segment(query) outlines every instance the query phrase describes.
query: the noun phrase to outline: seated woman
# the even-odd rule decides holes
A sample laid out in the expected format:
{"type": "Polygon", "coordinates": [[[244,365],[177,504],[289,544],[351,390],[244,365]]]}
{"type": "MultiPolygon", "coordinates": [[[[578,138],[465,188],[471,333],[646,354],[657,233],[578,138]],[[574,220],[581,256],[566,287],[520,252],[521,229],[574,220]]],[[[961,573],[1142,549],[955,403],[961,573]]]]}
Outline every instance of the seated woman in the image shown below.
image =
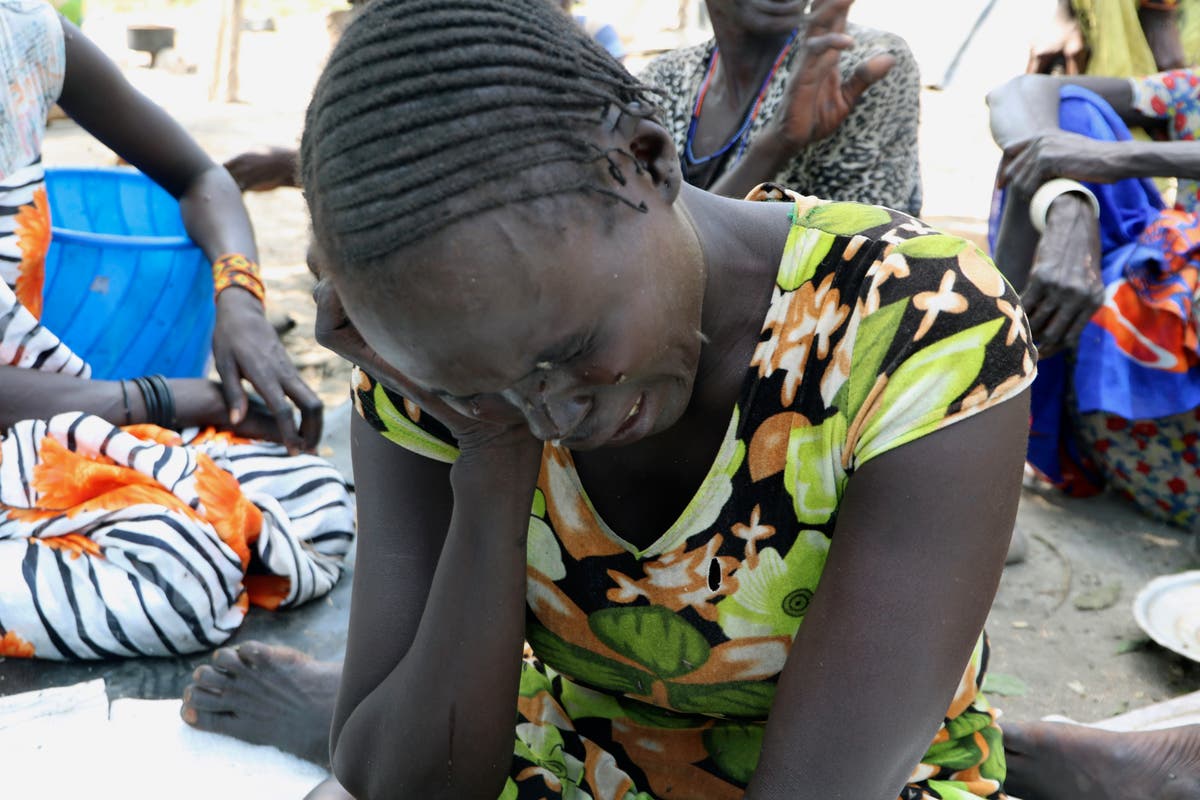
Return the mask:
{"type": "Polygon", "coordinates": [[[63,659],[176,654],[215,647],[229,638],[245,614],[247,600],[274,607],[296,604],[328,591],[337,579],[353,532],[353,508],[344,481],[329,464],[298,451],[315,447],[321,428],[321,402],[299,378],[264,315],[253,234],[235,183],[172,119],[129,85],[114,65],[68,21],[37,0],[0,0],[0,68],[10,81],[0,103],[0,655],[63,659]],[[40,155],[47,110],[56,102],[86,129],[179,198],[188,233],[215,263],[218,313],[212,351],[222,382],[149,376],[128,380],[90,380],[90,365],[42,324],[44,263],[51,232],[40,155]],[[213,432],[213,427],[277,440],[287,447],[213,432]],[[241,380],[247,379],[266,401],[251,403],[241,380]],[[302,411],[298,427],[289,397],[302,411]]]}
{"type": "Polygon", "coordinates": [[[1036,27],[1039,37],[1031,49],[1027,72],[1046,75],[1058,69],[1066,74],[1111,77],[1138,76],[1185,66],[1188,62],[1187,54],[1196,47],[1193,22],[1197,6],[1196,0],[1043,0],[1043,4],[1054,9],[1054,19],[1050,24],[1036,27]],[[1181,31],[1181,10],[1189,15],[1186,43],[1181,31]]]}
{"type": "MultiPolygon", "coordinates": [[[[318,294],[320,339],[356,364],[354,442],[361,538],[346,658],[333,710],[335,668],[262,646],[220,650],[186,691],[183,718],[196,726],[318,753],[330,720],[333,772],[354,798],[831,798],[934,800],[1004,798],[1004,754],[995,712],[979,692],[988,652],[980,631],[997,585],[1018,496],[1034,354],[1018,299],[978,248],[896,211],[802,197],[768,184],[740,202],[683,183],[677,153],[644,88],[542,0],[375,0],[332,56],[309,108],[301,161],[323,276],[318,294]]],[[[1146,762],[1140,789],[1153,796],[1175,765],[1146,762]]],[[[1057,742],[1019,763],[1068,762],[1057,742]]],[[[1068,765],[1053,778],[1071,781],[1081,774],[1068,765]]]]}
{"type": "Polygon", "coordinates": [[[1189,530],[1200,529],[1200,347],[1197,332],[1200,251],[1197,247],[1200,146],[1191,141],[1200,126],[1199,75],[1187,69],[1139,79],[1021,77],[990,94],[994,137],[1007,153],[1000,180],[1008,187],[1002,217],[997,219],[996,258],[1022,294],[1045,359],[1034,392],[1030,461],[1042,474],[1072,494],[1087,495],[1107,485],[1130,499],[1146,515],[1189,530]],[[1130,141],[1127,122],[1163,131],[1176,141],[1130,141]],[[1179,177],[1174,207],[1166,207],[1150,177],[1179,177]]]}
{"type": "Polygon", "coordinates": [[[725,196],[741,198],[756,185],[770,180],[813,196],[877,204],[919,214],[922,201],[918,147],[918,127],[920,84],[918,67],[906,43],[896,35],[847,23],[846,17],[853,0],[814,0],[810,14],[807,2],[707,0],[715,38],[704,44],[667,53],[650,63],[639,77],[662,92],[662,118],[676,145],[686,182],[725,196]]]}

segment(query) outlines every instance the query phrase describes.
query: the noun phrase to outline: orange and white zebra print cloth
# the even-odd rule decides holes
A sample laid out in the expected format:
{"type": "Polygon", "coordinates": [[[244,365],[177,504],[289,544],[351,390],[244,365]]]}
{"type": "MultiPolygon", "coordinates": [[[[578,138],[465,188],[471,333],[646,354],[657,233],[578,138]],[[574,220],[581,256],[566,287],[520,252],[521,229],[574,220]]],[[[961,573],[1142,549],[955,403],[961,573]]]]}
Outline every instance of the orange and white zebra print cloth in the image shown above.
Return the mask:
{"type": "Polygon", "coordinates": [[[331,464],[312,455],[289,456],[281,445],[243,440],[213,431],[177,433],[152,426],[117,427],[94,415],[67,412],[46,420],[19,421],[0,439],[0,657],[33,657],[60,660],[176,655],[210,649],[227,640],[240,625],[251,603],[272,609],[299,605],[327,593],[338,580],[354,531],[354,504],[344,479],[331,464]]]}

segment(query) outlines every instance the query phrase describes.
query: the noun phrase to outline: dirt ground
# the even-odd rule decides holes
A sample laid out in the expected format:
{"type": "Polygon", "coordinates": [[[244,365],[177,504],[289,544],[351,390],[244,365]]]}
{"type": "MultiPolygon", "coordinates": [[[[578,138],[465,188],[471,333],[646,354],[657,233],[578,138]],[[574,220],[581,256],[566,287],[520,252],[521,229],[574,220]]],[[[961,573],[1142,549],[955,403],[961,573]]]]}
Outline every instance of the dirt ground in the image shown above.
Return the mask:
{"type": "MultiPolygon", "coordinates": [[[[1142,519],[1115,499],[1107,497],[1077,501],[1026,488],[1018,520],[1029,536],[1029,559],[1007,570],[989,622],[994,672],[1003,675],[1009,695],[993,697],[1010,718],[1028,718],[1057,713],[1089,722],[1200,689],[1200,667],[1146,643],[1129,610],[1134,594],[1153,576],[1196,567],[1196,552],[1190,538],[1142,519]],[[1098,610],[1080,610],[1079,605],[1100,605],[1098,610]]],[[[315,16],[280,19],[278,32],[246,34],[243,41],[242,104],[207,103],[208,76],[146,69],[144,56],[123,49],[123,18],[95,18],[86,29],[126,66],[131,79],[181,120],[213,156],[222,160],[253,146],[295,144],[301,128],[304,104],[328,46],[322,18],[315,16]]],[[[984,231],[996,154],[988,136],[984,92],[1023,66],[1026,24],[1017,1],[988,19],[945,90],[923,93],[922,154],[926,193],[926,217],[954,231],[979,236],[984,231]]],[[[312,342],[311,278],[304,265],[307,221],[302,196],[296,189],[246,197],[257,230],[272,312],[289,314],[299,324],[283,339],[303,374],[331,406],[346,399],[347,366],[312,342]]],[[[113,163],[113,156],[67,120],[52,125],[44,152],[48,164],[113,163]]],[[[911,35],[930,84],[943,78],[954,51],[945,42],[965,37],[973,15],[959,14],[935,37],[911,35]]],[[[860,0],[855,15],[859,20],[905,28],[898,7],[910,16],[920,2],[899,4],[878,0],[860,0]]],[[[937,591],[936,580],[923,587],[897,575],[897,599],[910,591],[937,591]]],[[[671,37],[654,29],[643,34],[656,45],[671,37]]],[[[189,50],[181,44],[181,54],[202,52],[198,33],[189,50]]],[[[920,645],[914,641],[913,651],[899,657],[919,659],[920,645]]]]}

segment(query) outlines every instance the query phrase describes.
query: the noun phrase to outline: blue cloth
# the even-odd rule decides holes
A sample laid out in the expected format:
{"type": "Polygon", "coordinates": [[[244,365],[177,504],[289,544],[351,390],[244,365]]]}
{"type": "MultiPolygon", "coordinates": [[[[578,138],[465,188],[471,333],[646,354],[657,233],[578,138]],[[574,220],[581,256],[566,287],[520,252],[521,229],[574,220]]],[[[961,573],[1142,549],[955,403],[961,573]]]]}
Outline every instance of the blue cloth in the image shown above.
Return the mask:
{"type": "Polygon", "coordinates": [[[626,51],[617,31],[611,24],[603,23],[589,23],[587,17],[582,15],[575,15],[576,22],[591,34],[595,41],[605,48],[612,57],[619,61],[623,61],[626,55],[626,51]]]}

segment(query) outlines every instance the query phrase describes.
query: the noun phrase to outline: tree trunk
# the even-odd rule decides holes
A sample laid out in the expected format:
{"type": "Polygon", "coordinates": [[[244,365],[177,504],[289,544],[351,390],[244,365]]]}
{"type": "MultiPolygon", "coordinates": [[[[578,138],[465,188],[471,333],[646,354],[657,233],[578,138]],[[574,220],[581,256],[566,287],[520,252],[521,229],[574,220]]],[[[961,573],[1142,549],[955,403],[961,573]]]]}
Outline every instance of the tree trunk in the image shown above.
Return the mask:
{"type": "Polygon", "coordinates": [[[244,12],[244,0],[222,0],[216,50],[213,62],[213,71],[209,91],[209,101],[214,101],[223,94],[225,102],[238,102],[239,86],[238,70],[240,51],[240,41],[244,12]]]}

